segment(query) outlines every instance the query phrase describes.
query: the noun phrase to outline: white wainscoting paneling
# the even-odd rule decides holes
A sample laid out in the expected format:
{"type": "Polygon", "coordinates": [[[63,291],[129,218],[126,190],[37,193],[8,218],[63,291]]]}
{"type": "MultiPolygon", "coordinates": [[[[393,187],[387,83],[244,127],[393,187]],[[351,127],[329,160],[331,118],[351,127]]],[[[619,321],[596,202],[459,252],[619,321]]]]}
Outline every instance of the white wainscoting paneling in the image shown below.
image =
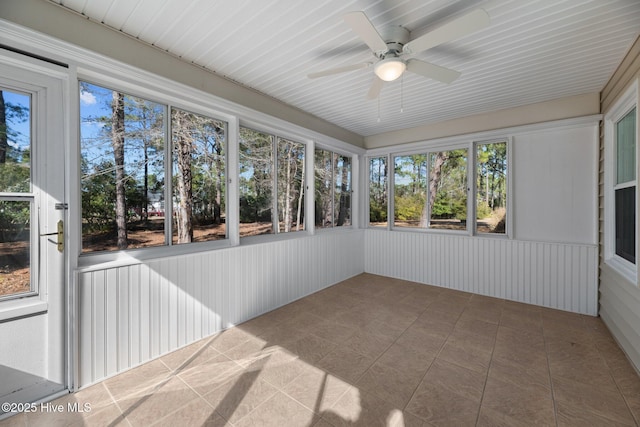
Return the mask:
{"type": "Polygon", "coordinates": [[[148,261],[138,264],[101,269],[89,269],[77,272],[78,300],[78,375],[76,387],[84,387],[203,338],[358,274],[364,272],[363,230],[345,230],[320,233],[314,236],[250,245],[148,261]]]}
{"type": "Polygon", "coordinates": [[[371,273],[531,304],[591,315],[597,315],[597,278],[598,250],[596,245],[521,241],[484,237],[456,236],[432,233],[392,231],[368,229],[365,233],[365,271],[371,273]]]}

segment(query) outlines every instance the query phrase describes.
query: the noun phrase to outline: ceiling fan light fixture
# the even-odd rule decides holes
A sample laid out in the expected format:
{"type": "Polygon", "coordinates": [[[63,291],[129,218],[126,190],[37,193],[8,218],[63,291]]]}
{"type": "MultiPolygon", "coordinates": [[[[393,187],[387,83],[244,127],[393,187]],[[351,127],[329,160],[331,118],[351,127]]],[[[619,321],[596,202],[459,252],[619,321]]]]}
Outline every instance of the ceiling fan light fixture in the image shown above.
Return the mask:
{"type": "Polygon", "coordinates": [[[382,60],[375,64],[374,71],[379,78],[384,81],[392,81],[398,78],[403,74],[406,69],[406,62],[397,57],[393,57],[382,60]]]}

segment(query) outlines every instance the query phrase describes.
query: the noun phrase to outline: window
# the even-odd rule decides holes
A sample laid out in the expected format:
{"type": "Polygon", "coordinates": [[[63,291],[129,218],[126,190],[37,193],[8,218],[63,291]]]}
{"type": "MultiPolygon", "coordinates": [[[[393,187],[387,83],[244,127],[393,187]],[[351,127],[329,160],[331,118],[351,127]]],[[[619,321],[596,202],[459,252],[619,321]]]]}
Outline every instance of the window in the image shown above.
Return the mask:
{"type": "Polygon", "coordinates": [[[173,148],[173,201],[174,205],[172,243],[177,244],[224,239],[226,238],[225,192],[225,157],[226,123],[215,119],[177,109],[171,109],[171,128],[173,148]]]}
{"type": "Polygon", "coordinates": [[[276,233],[285,233],[304,230],[304,225],[305,145],[300,143],[248,128],[240,127],[240,189],[240,237],[276,233]]]}
{"type": "Polygon", "coordinates": [[[86,82],[80,82],[82,228],[82,252],[110,251],[206,241],[226,238],[225,216],[225,162],[226,124],[227,123],[86,82]],[[166,160],[170,155],[171,179],[165,180],[166,160]],[[167,134],[167,118],[170,110],[170,138],[167,134]]]}
{"type": "Polygon", "coordinates": [[[604,251],[605,263],[632,283],[637,284],[637,265],[636,258],[638,246],[637,235],[638,226],[637,207],[637,169],[638,165],[637,114],[638,87],[636,83],[622,95],[605,116],[604,125],[604,251]]]}
{"type": "Polygon", "coordinates": [[[394,226],[399,227],[462,230],[467,230],[467,149],[458,149],[403,156],[394,157],[394,226]]]}
{"type": "Polygon", "coordinates": [[[631,110],[615,124],[615,180],[614,184],[615,236],[615,254],[632,264],[636,264],[636,152],[636,107],[631,110]]]}
{"type": "Polygon", "coordinates": [[[369,225],[375,227],[387,227],[387,211],[388,207],[387,194],[388,190],[387,183],[387,157],[369,158],[369,225]]]}
{"type": "Polygon", "coordinates": [[[506,234],[507,180],[507,142],[502,142],[482,143],[476,143],[476,233],[484,233],[506,234]]]}
{"type": "Polygon", "coordinates": [[[31,182],[31,96],[0,88],[0,194],[0,265],[0,298],[27,293],[35,290],[32,284],[30,270],[30,257],[31,249],[30,234],[33,212],[34,197],[31,182]]]}
{"type": "Polygon", "coordinates": [[[351,225],[351,158],[337,153],[321,149],[315,149],[315,222],[316,228],[327,228],[351,225]]]}

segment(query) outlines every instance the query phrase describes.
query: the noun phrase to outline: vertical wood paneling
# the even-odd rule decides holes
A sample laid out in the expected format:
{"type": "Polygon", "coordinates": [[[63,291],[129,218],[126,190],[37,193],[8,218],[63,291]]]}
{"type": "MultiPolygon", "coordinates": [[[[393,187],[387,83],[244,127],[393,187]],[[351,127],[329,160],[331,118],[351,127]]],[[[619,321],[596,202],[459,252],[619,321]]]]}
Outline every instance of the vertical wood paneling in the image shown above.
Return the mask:
{"type": "Polygon", "coordinates": [[[591,315],[597,315],[597,273],[598,251],[596,245],[548,243],[459,236],[444,236],[440,234],[392,232],[380,230],[365,230],[366,257],[364,263],[366,272],[393,277],[548,307],[591,315]],[[413,268],[414,264],[423,266],[419,269],[413,268]]]}
{"type": "Polygon", "coordinates": [[[364,271],[364,230],[345,230],[340,232],[326,232],[315,236],[257,245],[251,245],[159,260],[128,266],[92,271],[78,272],[79,318],[79,371],[78,386],[83,387],[217,332],[226,327],[239,323],[364,271]]]}

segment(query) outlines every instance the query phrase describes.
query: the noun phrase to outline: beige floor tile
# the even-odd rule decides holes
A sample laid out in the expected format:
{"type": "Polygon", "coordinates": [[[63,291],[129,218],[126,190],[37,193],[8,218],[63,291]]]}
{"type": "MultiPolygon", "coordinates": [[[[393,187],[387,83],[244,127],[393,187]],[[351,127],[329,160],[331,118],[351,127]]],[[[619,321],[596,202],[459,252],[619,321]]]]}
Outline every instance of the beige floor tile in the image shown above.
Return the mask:
{"type": "Polygon", "coordinates": [[[356,329],[334,322],[328,320],[324,320],[315,325],[314,328],[309,330],[309,332],[321,338],[332,342],[336,344],[342,344],[351,336],[355,333],[356,329]]]}
{"type": "Polygon", "coordinates": [[[221,353],[207,345],[210,340],[201,340],[191,345],[167,354],[159,359],[172,371],[179,370],[183,370],[196,365],[201,364],[214,357],[218,356],[221,353]]]}
{"type": "Polygon", "coordinates": [[[449,336],[454,328],[455,322],[453,323],[442,322],[438,320],[428,319],[421,316],[402,334],[405,335],[413,331],[414,331],[429,335],[435,338],[440,339],[443,343],[449,336]]]}
{"type": "Polygon", "coordinates": [[[529,311],[525,309],[515,308],[512,306],[506,306],[503,309],[500,321],[500,325],[506,327],[518,330],[537,332],[542,332],[542,320],[538,311],[529,311]]]}
{"type": "Polygon", "coordinates": [[[115,399],[118,400],[126,396],[133,394],[154,386],[161,382],[166,380],[171,374],[169,368],[159,360],[156,359],[133,369],[106,380],[104,384],[115,399]]]}
{"type": "Polygon", "coordinates": [[[395,342],[408,348],[412,348],[419,352],[431,354],[435,356],[440,350],[453,330],[451,325],[445,324],[440,324],[428,326],[426,325],[418,325],[414,324],[407,329],[395,342]]]}
{"type": "MultiPolygon", "coordinates": [[[[26,413],[26,417],[22,419],[28,426],[45,427],[58,425],[59,426],[68,426],[76,424],[83,424],[86,417],[86,414],[68,411],[65,404],[62,408],[53,410],[43,410],[38,409],[34,412],[30,412],[26,413]]],[[[57,408],[60,403],[54,401],[49,404],[48,408],[57,408]]],[[[113,406],[117,408],[114,403],[113,406]]]]}
{"type": "Polygon", "coordinates": [[[395,340],[395,338],[391,336],[378,333],[375,333],[359,330],[352,335],[343,346],[345,349],[349,349],[356,352],[371,358],[375,359],[388,349],[395,340]]]}
{"type": "Polygon", "coordinates": [[[477,335],[485,336],[494,340],[496,336],[498,327],[497,323],[486,322],[486,321],[473,317],[465,316],[466,310],[465,310],[456,323],[454,329],[477,335]]]}
{"type": "Polygon", "coordinates": [[[546,352],[544,335],[540,329],[529,330],[515,329],[507,326],[499,325],[496,337],[496,348],[501,344],[506,344],[512,348],[520,348],[525,347],[529,349],[535,349],[546,352]]]}
{"type": "Polygon", "coordinates": [[[478,304],[469,303],[461,315],[459,320],[464,320],[471,319],[480,320],[484,322],[495,324],[499,324],[502,313],[502,307],[494,305],[493,304],[485,306],[478,304]]]}
{"type": "Polygon", "coordinates": [[[629,410],[623,397],[620,393],[612,393],[597,389],[590,385],[562,378],[552,378],[554,396],[557,402],[561,402],[567,406],[588,412],[592,412],[599,417],[623,424],[634,425],[634,420],[629,410]]]}
{"type": "Polygon", "coordinates": [[[461,314],[463,310],[459,312],[458,310],[448,311],[446,309],[442,310],[436,310],[435,306],[436,302],[435,302],[417,318],[415,322],[417,324],[425,324],[429,325],[433,323],[439,324],[443,323],[450,324],[451,326],[455,325],[461,314]]]}
{"type": "MultiPolygon", "coordinates": [[[[106,407],[100,408],[98,410],[83,414],[83,419],[77,423],[72,425],[73,427],[92,426],[114,426],[112,427],[121,426],[128,426],[131,424],[125,418],[120,409],[115,403],[106,407]]],[[[48,420],[48,426],[56,425],[49,420],[48,420]]]]}
{"type": "Polygon", "coordinates": [[[575,407],[562,402],[557,402],[557,427],[582,427],[586,426],[593,427],[626,427],[635,425],[634,423],[622,422],[606,418],[583,407],[575,407]]]}
{"type": "Polygon", "coordinates": [[[505,413],[491,409],[483,405],[480,410],[476,427],[556,427],[555,420],[551,423],[540,423],[533,420],[528,420],[516,419],[505,413]]]}
{"type": "Polygon", "coordinates": [[[269,342],[259,337],[254,337],[222,353],[231,360],[240,361],[250,359],[259,356],[263,351],[269,347],[269,342]]]}
{"type": "Polygon", "coordinates": [[[393,368],[404,374],[420,378],[424,375],[435,358],[438,351],[427,351],[415,346],[408,346],[403,343],[395,342],[377,361],[377,363],[393,368]]]}
{"type": "Polygon", "coordinates": [[[117,403],[126,419],[134,426],[147,426],[160,419],[179,409],[188,403],[200,397],[178,377],[174,377],[143,392],[134,395],[130,395],[118,401],[117,403]]]}
{"type": "Polygon", "coordinates": [[[237,375],[232,377],[215,390],[202,396],[215,410],[219,414],[227,420],[234,424],[247,415],[261,404],[274,395],[278,391],[275,387],[265,381],[260,379],[259,371],[245,371],[237,375]]]}
{"type": "Polygon", "coordinates": [[[318,419],[314,413],[289,397],[278,391],[275,395],[258,407],[251,413],[236,423],[234,423],[236,427],[280,427],[284,426],[299,427],[306,427],[315,423],[318,419]]]}
{"type": "Polygon", "coordinates": [[[0,426],[101,425],[185,425],[232,426],[294,425],[325,427],[382,425],[388,427],[557,425],[562,426],[631,426],[640,421],[640,378],[600,318],[585,316],[364,273],[257,318],[76,393],[57,399],[56,403],[92,403],[91,413],[22,414],[0,422],[0,426]]]}
{"type": "Polygon", "coordinates": [[[302,361],[312,364],[320,360],[337,346],[336,344],[312,334],[307,334],[292,343],[290,350],[299,356],[302,361]]]}
{"type": "Polygon", "coordinates": [[[422,378],[422,375],[416,375],[398,370],[385,364],[380,363],[376,363],[371,366],[357,382],[356,386],[360,389],[375,395],[399,408],[405,407],[422,378]]]}
{"type": "Polygon", "coordinates": [[[404,320],[400,319],[396,321],[391,320],[386,317],[391,315],[388,315],[374,320],[362,328],[361,329],[362,331],[385,336],[392,340],[396,340],[415,320],[418,316],[412,316],[408,319],[404,320]]]}
{"type": "Polygon", "coordinates": [[[547,343],[549,366],[552,379],[559,377],[592,385],[601,390],[616,393],[618,392],[618,386],[616,385],[607,365],[594,345],[560,340],[554,340],[547,343]]]}
{"type": "Polygon", "coordinates": [[[494,353],[489,372],[489,376],[504,382],[510,383],[515,385],[532,386],[540,386],[551,390],[551,383],[548,366],[544,358],[541,362],[521,363],[514,363],[508,359],[502,359],[494,353]]]}
{"type": "Polygon", "coordinates": [[[433,388],[445,390],[452,394],[458,395],[479,402],[482,396],[486,378],[486,376],[475,371],[438,359],[436,359],[431,366],[422,381],[416,393],[422,388],[433,388]]]}
{"type": "Polygon", "coordinates": [[[347,390],[350,386],[349,383],[322,370],[311,366],[309,366],[296,378],[282,389],[283,392],[316,413],[320,413],[330,408],[347,390]]]}
{"type": "Polygon", "coordinates": [[[404,410],[435,426],[460,426],[475,425],[485,382],[485,376],[473,371],[436,359],[404,410]]]}
{"type": "Polygon", "coordinates": [[[473,426],[476,422],[480,405],[479,401],[466,398],[453,393],[450,390],[429,386],[419,389],[406,407],[406,411],[416,416],[425,421],[431,426],[473,426]]]}
{"type": "Polygon", "coordinates": [[[0,427],[28,427],[27,413],[19,413],[7,418],[0,420],[0,427]]]}
{"type": "Polygon", "coordinates": [[[194,367],[183,371],[178,374],[179,377],[199,394],[203,395],[217,388],[229,378],[238,374],[243,368],[235,362],[230,360],[225,355],[220,355],[209,360],[206,364],[194,367]]]}
{"type": "Polygon", "coordinates": [[[534,384],[515,384],[511,381],[508,382],[502,381],[490,374],[487,379],[482,402],[482,408],[490,409],[490,414],[499,413],[503,414],[509,419],[518,423],[536,425],[555,425],[555,419],[554,406],[551,389],[546,387],[534,384]]]}
{"type": "Polygon", "coordinates": [[[314,365],[351,383],[357,381],[362,375],[373,363],[375,359],[361,354],[348,348],[338,347],[314,365]]]}
{"type": "Polygon", "coordinates": [[[348,427],[361,426],[365,427],[378,426],[387,426],[389,421],[396,420],[395,424],[402,413],[399,408],[397,408],[388,402],[362,390],[352,386],[329,410],[322,412],[321,416],[332,425],[336,427],[348,427]]]}
{"type": "Polygon", "coordinates": [[[202,399],[196,399],[177,411],[152,424],[155,427],[197,426],[204,427],[222,427],[230,424],[225,419],[215,412],[214,408],[202,399]]]}
{"type": "Polygon", "coordinates": [[[492,355],[494,339],[492,338],[460,330],[455,330],[449,337],[438,355],[439,358],[475,371],[485,375],[488,371],[492,355]]]}
{"type": "Polygon", "coordinates": [[[298,356],[287,349],[274,348],[263,351],[260,356],[251,363],[245,367],[245,371],[258,372],[260,378],[266,381],[277,388],[281,388],[285,386],[302,373],[308,364],[304,361],[298,358],[298,356]]]}
{"type": "Polygon", "coordinates": [[[213,337],[209,345],[216,350],[223,353],[240,344],[254,337],[254,335],[240,328],[233,327],[224,331],[213,337]]]}

